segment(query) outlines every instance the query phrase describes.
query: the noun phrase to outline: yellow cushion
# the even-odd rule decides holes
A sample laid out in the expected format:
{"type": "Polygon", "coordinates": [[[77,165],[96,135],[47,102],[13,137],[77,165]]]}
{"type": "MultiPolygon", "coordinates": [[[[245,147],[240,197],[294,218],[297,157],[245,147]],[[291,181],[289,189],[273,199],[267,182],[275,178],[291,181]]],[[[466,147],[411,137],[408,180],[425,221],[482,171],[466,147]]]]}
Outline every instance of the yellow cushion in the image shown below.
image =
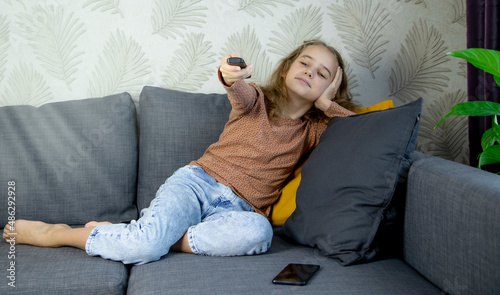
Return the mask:
{"type": "Polygon", "coordinates": [[[278,226],[282,226],[295,209],[296,207],[295,199],[297,190],[301,180],[301,170],[302,166],[296,168],[290,178],[289,182],[283,187],[281,196],[278,200],[273,206],[271,212],[271,220],[273,225],[278,226]]]}
{"type": "Polygon", "coordinates": [[[355,113],[360,114],[369,112],[374,111],[383,110],[393,108],[393,101],[391,100],[386,100],[372,106],[364,108],[362,108],[354,110],[355,113]]]}
{"type": "MultiPolygon", "coordinates": [[[[292,214],[296,207],[295,199],[297,190],[299,186],[301,178],[301,171],[302,165],[296,169],[289,178],[289,180],[283,188],[282,193],[280,197],[277,202],[273,205],[271,213],[271,223],[275,226],[282,226],[291,214],[292,214]]],[[[355,113],[360,114],[369,112],[374,111],[383,110],[393,108],[393,100],[387,100],[372,106],[358,109],[354,110],[355,113]]]]}

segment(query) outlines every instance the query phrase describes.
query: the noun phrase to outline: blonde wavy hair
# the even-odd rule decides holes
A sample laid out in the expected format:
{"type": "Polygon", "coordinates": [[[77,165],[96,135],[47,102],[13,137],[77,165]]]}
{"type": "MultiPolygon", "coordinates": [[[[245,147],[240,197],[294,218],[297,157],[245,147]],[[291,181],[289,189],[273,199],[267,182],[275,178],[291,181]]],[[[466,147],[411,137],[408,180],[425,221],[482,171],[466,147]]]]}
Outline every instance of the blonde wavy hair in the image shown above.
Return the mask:
{"type": "MultiPolygon", "coordinates": [[[[268,116],[272,119],[280,115],[287,103],[287,96],[288,98],[287,88],[285,84],[286,76],[292,64],[308,46],[318,45],[326,48],[331,51],[336,58],[342,70],[342,81],[336,94],[332,100],[348,110],[353,110],[359,106],[352,102],[352,96],[348,89],[348,84],[344,61],[338,51],[324,42],[318,39],[314,39],[306,41],[292,52],[286,57],[282,59],[280,63],[271,76],[267,85],[261,87],[266,99],[266,105],[268,116]]],[[[313,106],[302,118],[305,120],[323,122],[327,123],[331,118],[326,116],[323,111],[320,110],[313,106]]]]}

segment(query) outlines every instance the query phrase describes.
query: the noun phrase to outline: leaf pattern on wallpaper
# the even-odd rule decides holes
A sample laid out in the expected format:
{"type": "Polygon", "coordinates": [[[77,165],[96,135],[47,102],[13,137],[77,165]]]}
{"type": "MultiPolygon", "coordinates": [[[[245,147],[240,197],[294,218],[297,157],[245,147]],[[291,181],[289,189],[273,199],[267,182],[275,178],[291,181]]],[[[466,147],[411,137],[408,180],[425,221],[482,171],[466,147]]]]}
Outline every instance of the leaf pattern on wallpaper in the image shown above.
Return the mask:
{"type": "Polygon", "coordinates": [[[7,53],[9,46],[9,23],[7,20],[7,16],[0,16],[0,83],[3,79],[3,76],[5,71],[5,67],[7,60],[7,53]]]}
{"type": "Polygon", "coordinates": [[[123,18],[124,16],[122,12],[119,7],[120,3],[120,0],[89,0],[84,3],[82,7],[85,8],[88,6],[92,5],[91,10],[94,11],[98,9],[102,12],[109,11],[113,14],[118,14],[123,18]]]}
{"type": "Polygon", "coordinates": [[[262,45],[255,31],[251,26],[247,26],[241,33],[236,32],[229,36],[222,50],[221,56],[234,52],[239,53],[245,60],[248,64],[253,63],[254,65],[254,69],[251,78],[246,80],[248,82],[254,82],[260,85],[264,85],[267,83],[273,69],[273,66],[262,45]]]}
{"type": "MultiPolygon", "coordinates": [[[[427,7],[427,5],[425,1],[426,0],[405,0],[405,3],[414,2],[414,4],[418,5],[420,4],[424,6],[422,7],[427,7]]],[[[397,0],[397,2],[399,2],[402,0],[397,0]]]]}
{"type": "Polygon", "coordinates": [[[356,1],[352,0],[346,0],[343,5],[337,5],[333,4],[328,7],[331,11],[330,16],[339,31],[339,35],[343,38],[342,42],[345,44],[350,56],[354,62],[370,71],[372,78],[375,78],[375,72],[379,67],[378,63],[382,60],[381,55],[388,50],[384,47],[389,41],[384,39],[381,30],[390,22],[389,13],[379,4],[374,5],[371,0],[356,1]]]}
{"type": "Polygon", "coordinates": [[[108,40],[99,58],[99,62],[95,70],[92,75],[94,80],[90,83],[89,96],[97,97],[124,92],[129,92],[140,91],[143,85],[146,76],[150,74],[150,67],[141,46],[131,37],[127,39],[123,31],[117,30],[116,33],[112,34],[108,40]]]}
{"type": "Polygon", "coordinates": [[[345,63],[345,71],[347,78],[348,83],[348,87],[349,91],[353,97],[358,96],[360,96],[360,94],[356,92],[353,92],[353,90],[359,86],[358,81],[354,72],[351,68],[350,64],[345,63]]]}
{"type": "Polygon", "coordinates": [[[409,102],[421,96],[430,89],[440,91],[448,85],[449,77],[443,74],[450,71],[448,68],[439,66],[450,60],[446,54],[447,49],[443,44],[444,42],[441,34],[432,26],[428,26],[425,21],[421,20],[419,22],[415,22],[405,40],[405,45],[402,45],[394,63],[389,80],[391,95],[396,97],[403,102],[409,102]]]}
{"type": "Polygon", "coordinates": [[[163,76],[163,78],[167,88],[183,91],[194,91],[200,88],[204,82],[208,80],[211,75],[216,75],[216,73],[211,65],[215,60],[215,54],[212,50],[212,46],[209,41],[204,41],[204,34],[198,33],[192,33],[187,36],[186,40],[182,43],[180,48],[175,51],[172,61],[168,67],[166,72],[163,76]]]}
{"type": "Polygon", "coordinates": [[[52,96],[50,89],[40,73],[33,69],[33,65],[27,65],[21,62],[18,67],[13,67],[11,74],[7,81],[8,82],[1,103],[3,105],[26,105],[39,106],[50,101],[52,96]]]}
{"type": "Polygon", "coordinates": [[[468,164],[468,118],[464,116],[453,116],[448,118],[436,129],[433,128],[449,110],[456,104],[467,100],[467,93],[461,89],[453,93],[448,93],[437,99],[423,112],[419,135],[421,145],[420,150],[443,158],[466,164],[468,164]]]}
{"type": "Polygon", "coordinates": [[[460,60],[459,63],[459,70],[457,74],[463,77],[467,77],[467,61],[463,60],[460,60]]]}
{"type": "Polygon", "coordinates": [[[453,19],[452,23],[458,23],[463,26],[466,27],[466,7],[465,0],[454,0],[452,5],[454,14],[453,15],[453,19]]]}
{"type": "Polygon", "coordinates": [[[164,1],[156,0],[154,9],[152,15],[151,21],[153,29],[153,34],[157,33],[166,38],[171,38],[176,39],[176,36],[184,36],[182,31],[187,29],[190,26],[201,28],[205,21],[206,15],[202,12],[209,9],[205,6],[195,6],[201,0],[172,0],[164,1]]]}
{"type": "Polygon", "coordinates": [[[82,22],[72,13],[68,14],[60,7],[49,6],[45,7],[38,5],[33,8],[33,13],[23,13],[20,18],[21,22],[20,25],[25,35],[37,58],[50,75],[65,82],[67,86],[71,89],[70,84],[76,79],[74,76],[77,71],[77,67],[83,60],[79,57],[84,53],[78,50],[77,42],[80,36],[86,31],[82,22]]]}
{"type": "MultiPolygon", "coordinates": [[[[239,0],[239,6],[238,11],[244,11],[253,17],[259,16],[265,18],[267,13],[267,15],[273,16],[272,9],[268,6],[271,6],[276,12],[277,3],[285,4],[286,5],[293,6],[293,2],[286,0],[239,0]]],[[[298,0],[293,0],[296,1],[298,0]]]]}
{"type": "Polygon", "coordinates": [[[310,5],[306,8],[301,8],[296,10],[282,20],[278,25],[281,30],[280,32],[272,31],[274,36],[269,39],[272,42],[267,45],[271,48],[269,51],[278,55],[285,56],[294,50],[305,41],[316,38],[320,35],[322,28],[322,19],[323,15],[320,8],[310,5]]]}

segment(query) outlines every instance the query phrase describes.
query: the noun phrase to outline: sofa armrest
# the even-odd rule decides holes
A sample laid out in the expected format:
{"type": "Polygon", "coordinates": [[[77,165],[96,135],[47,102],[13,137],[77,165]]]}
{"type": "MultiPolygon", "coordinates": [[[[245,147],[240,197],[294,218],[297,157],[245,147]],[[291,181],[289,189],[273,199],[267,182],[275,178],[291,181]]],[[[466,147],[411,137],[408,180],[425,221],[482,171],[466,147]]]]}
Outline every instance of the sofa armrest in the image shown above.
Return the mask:
{"type": "Polygon", "coordinates": [[[446,293],[455,294],[500,294],[500,176],[461,164],[431,156],[418,155],[409,172],[404,231],[404,258],[409,264],[446,293]]]}

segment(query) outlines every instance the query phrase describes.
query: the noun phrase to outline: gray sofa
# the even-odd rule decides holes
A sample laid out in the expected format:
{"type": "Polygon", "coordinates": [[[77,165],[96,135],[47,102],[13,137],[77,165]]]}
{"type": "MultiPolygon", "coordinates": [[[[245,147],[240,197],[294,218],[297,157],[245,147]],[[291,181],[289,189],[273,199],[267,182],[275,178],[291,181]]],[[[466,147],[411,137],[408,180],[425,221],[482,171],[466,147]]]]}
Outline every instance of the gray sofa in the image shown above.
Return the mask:
{"type": "MultiPolygon", "coordinates": [[[[139,266],[133,266],[89,256],[83,251],[69,247],[55,249],[0,243],[0,264],[3,273],[0,285],[0,294],[285,294],[500,294],[500,180],[499,176],[439,158],[416,152],[405,184],[406,192],[401,220],[402,242],[396,246],[395,251],[365,263],[343,266],[317,249],[296,244],[276,234],[269,252],[262,255],[238,257],[210,257],[171,252],[158,261],[139,266]],[[290,262],[320,264],[321,269],[306,286],[273,285],[270,280],[290,262]]],[[[78,227],[90,220],[108,220],[114,222],[126,222],[136,218],[140,210],[148,205],[161,183],[177,168],[202,155],[209,144],[217,140],[227,118],[230,106],[225,95],[192,94],[145,86],[137,107],[127,92],[107,97],[47,104],[39,108],[27,106],[0,107],[0,194],[2,198],[0,217],[2,225],[13,219],[34,219],[54,223],[65,223],[78,227]]]]}

